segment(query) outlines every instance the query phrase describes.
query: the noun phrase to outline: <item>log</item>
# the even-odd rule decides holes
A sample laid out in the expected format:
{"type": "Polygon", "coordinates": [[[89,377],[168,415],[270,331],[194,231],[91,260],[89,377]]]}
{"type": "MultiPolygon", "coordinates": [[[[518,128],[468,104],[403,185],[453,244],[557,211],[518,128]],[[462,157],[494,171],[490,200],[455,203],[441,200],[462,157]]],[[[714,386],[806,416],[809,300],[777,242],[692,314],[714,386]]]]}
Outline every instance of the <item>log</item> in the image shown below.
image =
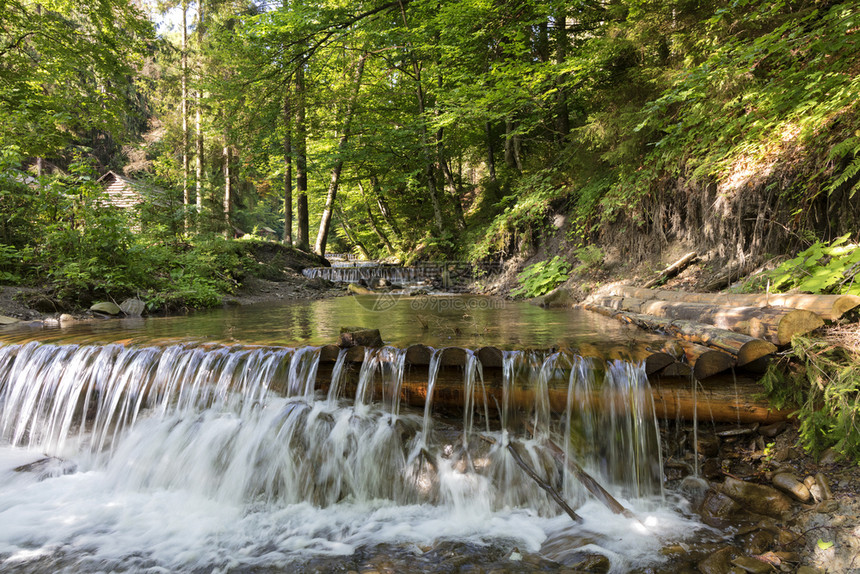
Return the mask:
{"type": "Polygon", "coordinates": [[[703,345],[732,354],[737,358],[737,366],[741,367],[758,359],[774,353],[777,349],[775,345],[767,341],[708,325],[688,320],[671,320],[664,318],[618,310],[610,309],[606,307],[589,304],[584,304],[583,308],[600,313],[637,326],[646,330],[661,332],[689,341],[703,345]]]}
{"type": "Polygon", "coordinates": [[[818,314],[824,320],[835,321],[848,311],[860,306],[860,296],[850,295],[820,295],[789,293],[742,294],[720,293],[699,293],[653,289],[646,289],[627,286],[617,286],[600,295],[627,298],[637,298],[642,300],[683,301],[695,303],[707,303],[712,305],[762,307],[772,306],[806,310],[818,314]]]}
{"type": "Polygon", "coordinates": [[[644,288],[650,288],[664,281],[669,278],[673,277],[682,271],[692,263],[697,257],[697,252],[689,252],[661,272],[658,276],[644,284],[644,288]]]}
{"type": "Polygon", "coordinates": [[[736,366],[737,360],[734,355],[698,344],[682,341],[682,345],[686,359],[689,365],[693,365],[693,374],[697,380],[702,380],[729,370],[736,366]]]}
{"type": "MultiPolygon", "coordinates": [[[[741,374],[717,374],[697,383],[697,396],[694,400],[690,376],[669,376],[664,372],[649,377],[656,415],[662,418],[692,420],[695,416],[716,422],[768,423],[785,420],[792,410],[773,411],[766,400],[761,397],[765,391],[755,378],[741,374]]],[[[463,382],[463,368],[442,366],[438,372],[433,397],[433,408],[461,416],[467,399],[463,382]]],[[[402,404],[423,410],[427,396],[427,365],[414,365],[405,371],[400,393],[402,404]]],[[[484,386],[477,385],[470,403],[480,410],[484,409],[486,391],[486,407],[493,413],[503,402],[502,369],[484,368],[484,386]]],[[[535,388],[516,385],[509,389],[511,409],[530,411],[536,402],[535,388]]],[[[568,390],[566,380],[564,384],[551,386],[548,391],[550,409],[555,414],[563,413],[567,407],[568,390]]],[[[355,396],[359,368],[354,365],[347,370],[342,396],[350,398],[355,396]]],[[[317,376],[317,389],[326,393],[331,381],[332,363],[320,363],[317,376]]],[[[602,405],[606,398],[599,391],[584,399],[595,405],[602,405]]],[[[378,382],[371,394],[378,399],[383,396],[381,386],[378,382]]],[[[281,392],[285,389],[274,387],[272,391],[281,392]]]]}
{"type": "Polygon", "coordinates": [[[700,322],[753,337],[764,339],[778,346],[789,345],[793,336],[806,334],[823,326],[824,322],[819,315],[810,311],[785,307],[730,307],[706,303],[699,303],[683,301],[643,300],[635,298],[605,297],[599,299],[600,303],[615,310],[622,310],[671,319],[680,319],[700,322]]]}

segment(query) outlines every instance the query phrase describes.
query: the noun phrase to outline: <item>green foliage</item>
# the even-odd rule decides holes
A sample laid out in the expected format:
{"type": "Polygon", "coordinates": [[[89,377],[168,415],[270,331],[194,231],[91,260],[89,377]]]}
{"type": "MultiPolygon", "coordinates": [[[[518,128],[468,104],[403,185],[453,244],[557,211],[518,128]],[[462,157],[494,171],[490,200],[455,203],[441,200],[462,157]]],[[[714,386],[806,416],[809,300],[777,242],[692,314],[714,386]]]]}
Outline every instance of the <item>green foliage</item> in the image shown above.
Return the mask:
{"type": "Polygon", "coordinates": [[[800,291],[814,293],[837,293],[860,294],[860,285],[854,281],[860,267],[860,244],[848,243],[849,235],[844,235],[829,243],[816,242],[793,258],[784,262],[771,273],[772,288],[777,291],[796,289],[800,291]]]}
{"type": "Polygon", "coordinates": [[[604,259],[604,252],[599,246],[591,244],[578,248],[573,252],[580,262],[573,270],[574,273],[582,273],[586,271],[594,269],[600,266],[604,259]]]}
{"type": "Polygon", "coordinates": [[[850,459],[860,461],[860,357],[854,351],[819,340],[795,337],[792,342],[792,354],[781,362],[772,364],[762,381],[771,402],[776,408],[798,407],[793,414],[800,422],[800,438],[805,448],[817,454],[830,447],[850,459]]]}
{"type": "Polygon", "coordinates": [[[520,287],[512,291],[511,294],[518,297],[537,297],[548,293],[569,278],[570,264],[557,255],[552,259],[539,262],[526,267],[518,276],[520,287]]]}

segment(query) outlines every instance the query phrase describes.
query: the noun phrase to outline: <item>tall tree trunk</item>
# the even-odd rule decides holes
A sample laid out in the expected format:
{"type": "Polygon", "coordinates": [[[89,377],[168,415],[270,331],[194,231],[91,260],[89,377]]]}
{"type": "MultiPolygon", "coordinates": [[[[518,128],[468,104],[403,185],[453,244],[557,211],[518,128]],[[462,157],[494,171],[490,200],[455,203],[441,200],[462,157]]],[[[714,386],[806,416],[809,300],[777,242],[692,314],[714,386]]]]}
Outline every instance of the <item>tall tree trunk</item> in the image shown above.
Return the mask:
{"type": "Polygon", "coordinates": [[[372,259],[366,248],[354,233],[346,218],[342,205],[342,202],[339,198],[336,208],[339,221],[348,239],[354,246],[358,248],[364,258],[368,260],[372,259]]]}
{"type": "Polygon", "coordinates": [[[369,202],[363,186],[359,180],[358,184],[364,203],[371,227],[386,249],[391,256],[395,256],[395,251],[386,234],[380,229],[374,216],[369,202]]]}
{"type": "Polygon", "coordinates": [[[188,211],[190,204],[190,192],[189,187],[190,171],[188,110],[189,106],[188,97],[188,47],[187,18],[188,2],[184,0],[181,5],[182,15],[181,82],[181,104],[182,126],[182,169],[184,218],[184,229],[187,234],[189,227],[188,211]]]}
{"type": "Polygon", "coordinates": [[[291,139],[292,121],[292,108],[290,98],[290,86],[288,85],[286,91],[283,113],[285,127],[284,148],[284,162],[285,166],[284,179],[284,227],[283,242],[288,245],[293,245],[292,227],[293,223],[292,218],[292,143],[291,139]]]}
{"type": "Polygon", "coordinates": [[[522,166],[520,156],[520,140],[519,135],[515,133],[515,126],[512,119],[506,117],[505,126],[506,130],[505,139],[505,162],[509,167],[522,173],[522,166]]]}
{"type": "Polygon", "coordinates": [[[305,251],[309,250],[309,220],[307,190],[307,130],[305,112],[305,90],[303,62],[296,71],[296,185],[297,193],[296,210],[298,227],[297,228],[296,247],[305,251]]]}
{"type": "Polygon", "coordinates": [[[233,192],[232,183],[232,149],[229,143],[229,139],[225,135],[225,145],[223,150],[224,160],[224,175],[225,181],[223,203],[223,214],[225,226],[225,237],[229,239],[232,235],[231,214],[231,209],[233,192]]]}
{"type": "Polygon", "coordinates": [[[326,198],[326,203],[321,217],[320,224],[314,250],[319,255],[324,256],[331,222],[332,213],[339,185],[339,180],[343,166],[343,157],[349,140],[351,125],[355,110],[366,60],[368,53],[363,53],[357,63],[352,86],[352,92],[347,103],[342,134],[338,146],[338,158],[332,170],[331,179],[326,198]]]}
{"type": "MultiPolygon", "coordinates": [[[[428,149],[428,140],[425,96],[422,83],[421,68],[412,48],[411,42],[407,42],[414,75],[416,83],[416,91],[419,115],[421,119],[420,142],[425,161],[424,176],[434,213],[434,220],[439,235],[444,234],[444,223],[435,174],[435,166],[428,149]]],[[[408,24],[403,0],[399,0],[403,25],[408,28],[408,24]]]]}
{"type": "Polygon", "coordinates": [[[485,122],[485,128],[487,139],[487,166],[491,182],[496,183],[497,179],[496,175],[495,160],[495,149],[491,122],[485,122]]]}
{"type": "MultiPolygon", "coordinates": [[[[570,134],[570,124],[569,111],[566,91],[564,87],[564,77],[562,76],[556,80],[557,89],[556,98],[556,129],[560,140],[564,140],[570,134]]],[[[568,41],[566,27],[566,21],[567,15],[566,10],[562,8],[556,18],[556,58],[559,65],[563,64],[566,58],[568,41]]]]}
{"type": "Polygon", "coordinates": [[[196,205],[198,217],[202,214],[203,200],[203,162],[204,146],[202,126],[202,104],[201,69],[202,63],[200,60],[202,56],[203,24],[204,5],[202,0],[198,0],[198,7],[197,41],[198,47],[197,76],[196,105],[195,118],[196,142],[196,205]]]}
{"type": "Polygon", "coordinates": [[[374,175],[370,179],[374,192],[378,206],[384,220],[392,231],[397,239],[402,239],[402,235],[398,225],[391,212],[379,182],[378,178],[374,175]]]}

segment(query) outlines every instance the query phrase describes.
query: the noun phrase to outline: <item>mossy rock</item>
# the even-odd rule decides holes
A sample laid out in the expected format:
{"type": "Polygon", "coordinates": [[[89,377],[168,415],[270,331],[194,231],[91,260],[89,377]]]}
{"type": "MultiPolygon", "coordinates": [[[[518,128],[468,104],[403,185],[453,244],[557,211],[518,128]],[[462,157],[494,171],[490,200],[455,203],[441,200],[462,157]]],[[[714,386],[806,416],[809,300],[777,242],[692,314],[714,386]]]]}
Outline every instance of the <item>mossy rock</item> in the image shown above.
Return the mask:
{"type": "Polygon", "coordinates": [[[111,302],[99,302],[94,304],[90,307],[90,311],[97,313],[114,316],[121,314],[122,312],[121,308],[115,303],[111,302]]]}

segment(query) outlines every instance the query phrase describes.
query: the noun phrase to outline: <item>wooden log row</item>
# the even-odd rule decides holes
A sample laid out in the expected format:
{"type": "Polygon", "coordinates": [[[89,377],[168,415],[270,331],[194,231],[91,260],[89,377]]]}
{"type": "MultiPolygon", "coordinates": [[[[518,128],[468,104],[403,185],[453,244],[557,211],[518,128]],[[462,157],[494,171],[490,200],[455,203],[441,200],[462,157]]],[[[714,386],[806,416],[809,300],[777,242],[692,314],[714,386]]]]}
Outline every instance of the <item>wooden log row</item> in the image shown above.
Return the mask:
{"type": "MultiPolygon", "coordinates": [[[[588,343],[581,343],[575,348],[563,350],[570,353],[604,362],[608,360],[623,360],[633,362],[644,361],[646,374],[653,375],[676,363],[683,351],[677,356],[660,349],[654,349],[643,343],[624,345],[611,345],[599,348],[595,345],[588,343]]],[[[505,352],[495,347],[481,347],[474,352],[484,368],[499,368],[503,366],[505,352]]],[[[407,347],[405,361],[408,365],[428,365],[435,350],[427,345],[417,344],[407,347]]],[[[469,351],[459,347],[447,347],[439,350],[440,355],[439,359],[442,366],[465,366],[469,351]]],[[[343,349],[336,345],[325,345],[320,350],[320,362],[335,362],[343,349]]],[[[355,346],[345,349],[347,362],[360,363],[364,361],[367,347],[361,346],[355,346]]],[[[554,352],[558,349],[547,349],[547,353],[554,352]]]]}
{"type": "Polygon", "coordinates": [[[699,303],[684,301],[667,301],[656,299],[649,300],[632,297],[598,297],[593,299],[594,304],[601,305],[613,309],[671,319],[677,319],[700,322],[753,337],[766,340],[778,346],[789,345],[793,336],[806,334],[823,326],[824,322],[818,314],[810,311],[785,307],[730,307],[706,303],[699,303]]]}
{"type": "MultiPolygon", "coordinates": [[[[701,381],[691,381],[690,377],[656,375],[649,378],[656,416],[666,419],[698,420],[730,423],[767,423],[785,420],[792,410],[773,410],[761,396],[764,390],[755,378],[743,375],[724,374],[701,381]]],[[[433,410],[457,415],[462,414],[467,397],[463,381],[463,371],[460,367],[446,366],[438,371],[433,394],[433,410]]],[[[424,410],[427,395],[428,368],[423,365],[413,365],[405,370],[400,392],[400,403],[424,410]]],[[[471,404],[481,411],[485,408],[484,392],[486,395],[486,407],[492,414],[503,403],[502,368],[483,369],[484,384],[476,386],[471,404]]],[[[511,409],[529,412],[535,403],[536,391],[534,387],[518,385],[507,390],[511,409]]],[[[556,414],[565,412],[568,402],[567,383],[550,386],[547,392],[551,411],[556,414]]],[[[327,393],[331,382],[332,363],[322,363],[317,374],[317,389],[327,393]]],[[[346,374],[342,396],[350,398],[356,393],[358,370],[354,365],[346,374]]],[[[606,397],[597,390],[584,398],[580,405],[606,406],[606,397]]],[[[382,396],[386,390],[378,383],[373,390],[376,400],[393,398],[382,396]]],[[[615,408],[625,408],[623,397],[617,396],[615,408]]]]}
{"type": "Polygon", "coordinates": [[[736,359],[736,365],[741,368],[773,353],[777,350],[775,345],[767,341],[709,325],[687,320],[673,320],[608,308],[602,305],[584,304],[584,308],[639,327],[646,330],[660,332],[694,343],[733,355],[736,359]]]}
{"type": "Polygon", "coordinates": [[[860,297],[853,295],[823,295],[780,293],[752,294],[708,293],[698,293],[668,290],[638,288],[629,286],[616,286],[606,291],[603,295],[644,300],[654,300],[697,303],[705,303],[711,305],[741,307],[784,307],[809,311],[815,313],[825,320],[834,321],[850,310],[860,306],[860,297]]]}

